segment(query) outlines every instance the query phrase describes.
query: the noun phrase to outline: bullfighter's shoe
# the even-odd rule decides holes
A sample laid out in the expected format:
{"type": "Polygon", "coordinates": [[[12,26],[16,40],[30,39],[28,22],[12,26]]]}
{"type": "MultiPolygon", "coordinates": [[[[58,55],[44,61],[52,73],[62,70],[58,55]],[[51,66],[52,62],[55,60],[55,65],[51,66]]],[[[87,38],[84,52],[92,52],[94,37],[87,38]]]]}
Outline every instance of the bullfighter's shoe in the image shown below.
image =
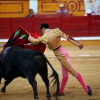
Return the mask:
{"type": "Polygon", "coordinates": [[[53,93],[52,97],[60,96],[64,96],[64,93],[59,93],[61,94],[55,93],[53,93]]]}
{"type": "Polygon", "coordinates": [[[90,96],[92,96],[92,91],[90,87],[91,86],[87,86],[89,91],[88,92],[87,94],[90,96]]]}

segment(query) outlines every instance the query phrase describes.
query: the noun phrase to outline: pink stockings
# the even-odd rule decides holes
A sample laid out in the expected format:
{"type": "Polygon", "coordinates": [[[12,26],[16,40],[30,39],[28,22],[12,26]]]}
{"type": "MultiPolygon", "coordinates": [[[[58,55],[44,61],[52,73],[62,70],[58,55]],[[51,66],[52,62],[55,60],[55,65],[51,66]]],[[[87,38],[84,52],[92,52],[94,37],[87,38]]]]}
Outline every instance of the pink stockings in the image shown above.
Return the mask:
{"type": "Polygon", "coordinates": [[[76,76],[77,79],[83,87],[87,94],[88,92],[88,88],[83,79],[80,73],[79,72],[77,78],[76,76]]]}
{"type": "Polygon", "coordinates": [[[64,91],[65,86],[68,80],[68,77],[63,77],[62,80],[60,89],[58,93],[59,94],[63,93],[64,91]]]}
{"type": "MultiPolygon", "coordinates": [[[[78,73],[78,76],[76,78],[80,83],[83,87],[86,92],[87,93],[88,93],[88,89],[87,86],[84,81],[80,73],[78,73]]],[[[68,77],[65,77],[63,76],[60,89],[58,93],[59,94],[63,93],[64,91],[64,89],[68,80],[68,77]]]]}
{"type": "MultiPolygon", "coordinates": [[[[64,91],[65,86],[68,80],[69,75],[67,70],[62,66],[61,65],[62,69],[62,75],[63,75],[60,89],[58,93],[59,94],[63,93],[64,91]]],[[[78,73],[76,78],[80,83],[83,87],[86,93],[88,93],[88,88],[83,79],[80,73],[78,73]]],[[[68,52],[64,49],[62,47],[58,50],[60,50],[66,58],[67,62],[72,66],[70,67],[73,67],[69,59],[68,58],[68,52]]]]}

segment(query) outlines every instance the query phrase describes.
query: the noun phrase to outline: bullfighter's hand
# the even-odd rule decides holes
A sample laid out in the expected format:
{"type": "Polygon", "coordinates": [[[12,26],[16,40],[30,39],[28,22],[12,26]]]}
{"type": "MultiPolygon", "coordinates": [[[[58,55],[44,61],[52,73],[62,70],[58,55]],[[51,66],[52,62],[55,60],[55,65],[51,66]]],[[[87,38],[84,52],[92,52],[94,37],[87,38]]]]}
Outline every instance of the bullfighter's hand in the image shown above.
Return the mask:
{"type": "Polygon", "coordinates": [[[80,43],[79,48],[82,49],[83,47],[82,43],[81,45],[80,43]]]}
{"type": "Polygon", "coordinates": [[[30,40],[31,42],[32,37],[33,38],[30,34],[28,37],[29,42],[30,40]]]}
{"type": "Polygon", "coordinates": [[[68,40],[69,39],[69,35],[66,35],[66,39],[68,40]]]}

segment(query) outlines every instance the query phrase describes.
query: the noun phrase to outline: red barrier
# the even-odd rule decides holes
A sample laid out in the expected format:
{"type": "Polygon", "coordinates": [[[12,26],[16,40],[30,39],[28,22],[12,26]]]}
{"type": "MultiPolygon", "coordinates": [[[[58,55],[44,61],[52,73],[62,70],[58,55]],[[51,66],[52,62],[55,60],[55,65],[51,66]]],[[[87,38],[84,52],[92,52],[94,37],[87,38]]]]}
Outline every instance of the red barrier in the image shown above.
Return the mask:
{"type": "Polygon", "coordinates": [[[16,29],[20,26],[25,28],[28,32],[32,34],[33,33],[36,31],[39,35],[43,35],[42,34],[40,30],[40,25],[45,22],[49,24],[50,26],[50,28],[55,28],[59,27],[62,31],[68,34],[73,37],[78,37],[95,36],[100,36],[100,16],[83,16],[77,17],[79,16],[74,17],[63,15],[35,15],[35,17],[31,18],[0,18],[0,39],[9,38],[16,29]]]}

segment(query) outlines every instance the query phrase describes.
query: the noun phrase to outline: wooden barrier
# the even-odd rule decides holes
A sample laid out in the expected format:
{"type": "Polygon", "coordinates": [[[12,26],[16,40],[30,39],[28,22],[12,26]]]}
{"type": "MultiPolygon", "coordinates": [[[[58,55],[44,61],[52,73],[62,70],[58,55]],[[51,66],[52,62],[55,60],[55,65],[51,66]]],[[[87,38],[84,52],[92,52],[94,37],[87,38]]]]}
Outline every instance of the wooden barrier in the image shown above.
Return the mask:
{"type": "Polygon", "coordinates": [[[49,24],[50,26],[50,28],[55,28],[59,27],[62,31],[68,34],[73,37],[81,37],[96,36],[100,36],[100,16],[79,16],[81,17],[77,16],[75,17],[63,15],[36,15],[32,18],[0,18],[0,39],[4,39],[9,38],[16,29],[20,26],[24,28],[30,33],[32,34],[32,33],[36,32],[40,35],[42,35],[41,31],[40,30],[40,25],[45,22],[49,24]]]}

